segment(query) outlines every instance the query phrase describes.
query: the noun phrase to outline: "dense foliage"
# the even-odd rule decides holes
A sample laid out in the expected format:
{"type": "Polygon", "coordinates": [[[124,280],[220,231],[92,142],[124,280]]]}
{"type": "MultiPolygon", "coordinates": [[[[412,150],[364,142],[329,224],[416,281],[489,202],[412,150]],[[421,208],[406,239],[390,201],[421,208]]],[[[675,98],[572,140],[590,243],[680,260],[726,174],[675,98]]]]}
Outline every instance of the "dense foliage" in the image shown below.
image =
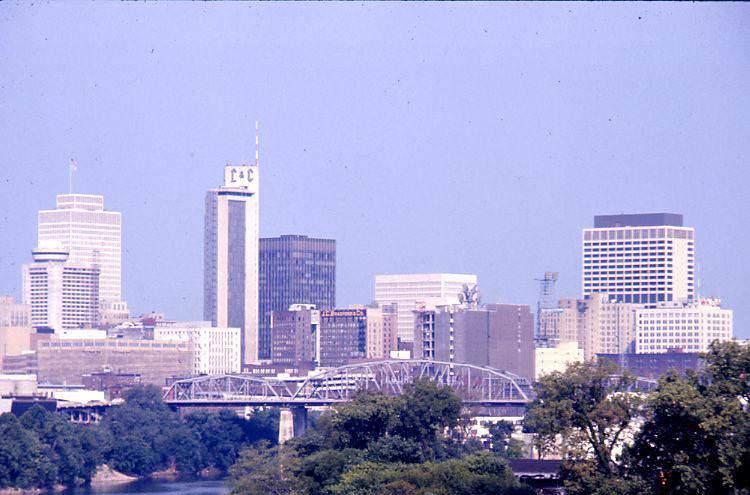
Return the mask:
{"type": "Polygon", "coordinates": [[[387,494],[414,495],[491,494],[532,493],[517,484],[504,459],[510,443],[505,430],[498,432],[498,454],[479,450],[479,446],[445,434],[459,430],[461,403],[450,389],[439,387],[430,382],[419,381],[405,387],[404,394],[396,398],[378,394],[364,393],[319,418],[313,430],[278,447],[259,444],[245,451],[230,472],[235,495],[283,495],[287,494],[314,495],[374,495],[387,494]]]}
{"type": "Polygon", "coordinates": [[[109,409],[99,425],[84,425],[71,423],[62,414],[50,413],[39,407],[34,407],[18,418],[8,413],[0,415],[0,488],[9,487],[25,488],[88,483],[99,465],[105,464],[128,475],[146,476],[160,470],[173,469],[185,474],[198,474],[208,468],[225,474],[239,456],[239,452],[245,447],[259,441],[275,442],[278,429],[278,415],[271,411],[257,411],[248,421],[227,410],[217,414],[195,413],[181,417],[163,403],[159,389],[155,387],[139,387],[127,392],[123,405],[109,409]]]}
{"type": "Polygon", "coordinates": [[[705,357],[706,365],[701,373],[669,374],[660,379],[657,389],[646,397],[627,392],[631,379],[610,380],[611,369],[591,363],[575,365],[563,373],[556,373],[542,379],[538,387],[538,397],[527,414],[527,427],[538,434],[538,446],[543,453],[556,447],[566,459],[563,470],[567,490],[571,495],[588,494],[638,494],[642,493],[680,495],[749,494],[750,487],[750,349],[733,343],[714,344],[705,357]]]}

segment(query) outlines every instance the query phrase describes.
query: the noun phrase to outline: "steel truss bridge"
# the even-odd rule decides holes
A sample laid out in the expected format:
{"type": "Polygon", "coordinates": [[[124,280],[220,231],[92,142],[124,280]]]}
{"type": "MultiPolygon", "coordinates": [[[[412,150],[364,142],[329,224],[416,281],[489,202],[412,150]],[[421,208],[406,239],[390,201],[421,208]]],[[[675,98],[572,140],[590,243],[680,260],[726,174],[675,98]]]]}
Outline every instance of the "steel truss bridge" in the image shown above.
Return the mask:
{"type": "Polygon", "coordinates": [[[194,377],[175,381],[164,394],[164,401],[172,407],[215,407],[268,406],[291,407],[325,406],[351,400],[356,393],[363,391],[378,392],[393,396],[402,394],[405,385],[416,380],[425,379],[454,390],[465,405],[496,407],[522,407],[534,399],[531,383],[524,378],[509,372],[487,367],[464,364],[422,360],[386,360],[347,365],[323,371],[305,378],[274,378],[258,377],[246,374],[225,374],[194,377]]]}

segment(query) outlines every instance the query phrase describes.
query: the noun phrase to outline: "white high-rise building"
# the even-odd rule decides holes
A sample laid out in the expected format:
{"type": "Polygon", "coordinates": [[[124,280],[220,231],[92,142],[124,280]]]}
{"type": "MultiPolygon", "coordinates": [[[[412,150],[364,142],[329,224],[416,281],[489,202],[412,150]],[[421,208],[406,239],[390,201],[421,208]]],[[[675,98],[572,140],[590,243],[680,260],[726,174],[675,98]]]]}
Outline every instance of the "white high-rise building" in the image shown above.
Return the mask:
{"type": "Polygon", "coordinates": [[[32,251],[35,262],[23,265],[23,300],[30,308],[30,325],[34,327],[51,327],[57,332],[62,333],[69,329],[97,326],[98,322],[99,308],[99,267],[75,264],[70,261],[68,251],[61,246],[59,242],[49,242],[32,251]]]}
{"type": "Polygon", "coordinates": [[[375,302],[380,305],[397,304],[397,326],[398,338],[404,342],[412,342],[414,338],[415,318],[414,312],[420,305],[429,304],[436,306],[459,304],[459,296],[463,291],[464,284],[471,287],[477,286],[477,276],[466,274],[396,274],[394,275],[375,275],[375,302]]]}
{"type": "Polygon", "coordinates": [[[216,327],[233,327],[241,329],[241,364],[253,364],[259,362],[259,342],[258,327],[259,301],[258,296],[259,266],[259,166],[255,165],[227,165],[225,169],[224,186],[207,191],[205,202],[204,265],[204,319],[211,322],[216,327]]]}
{"type": "Polygon", "coordinates": [[[699,299],[694,301],[686,300],[660,304],[655,308],[637,310],[636,318],[635,339],[636,353],[643,354],[662,353],[672,351],[679,351],[696,353],[707,352],[711,343],[715,341],[721,342],[731,340],[733,335],[733,310],[721,308],[720,299],[699,299]]]}
{"type": "Polygon", "coordinates": [[[154,328],[154,340],[184,342],[191,342],[194,355],[194,374],[212,374],[233,373],[241,371],[240,347],[240,328],[213,327],[209,321],[186,322],[170,321],[159,321],[154,328]]]}
{"type": "Polygon", "coordinates": [[[659,303],[693,298],[695,294],[695,232],[693,228],[683,226],[683,216],[678,214],[654,213],[595,216],[595,227],[583,229],[582,242],[582,292],[584,296],[605,293],[618,302],[654,305],[659,303]]]}
{"type": "Polygon", "coordinates": [[[43,210],[38,212],[38,247],[50,242],[59,242],[64,250],[69,252],[69,263],[80,266],[98,267],[100,273],[99,286],[99,296],[102,301],[122,301],[122,259],[121,212],[104,211],[104,200],[102,195],[71,194],[57,195],[55,210],[43,210]]]}

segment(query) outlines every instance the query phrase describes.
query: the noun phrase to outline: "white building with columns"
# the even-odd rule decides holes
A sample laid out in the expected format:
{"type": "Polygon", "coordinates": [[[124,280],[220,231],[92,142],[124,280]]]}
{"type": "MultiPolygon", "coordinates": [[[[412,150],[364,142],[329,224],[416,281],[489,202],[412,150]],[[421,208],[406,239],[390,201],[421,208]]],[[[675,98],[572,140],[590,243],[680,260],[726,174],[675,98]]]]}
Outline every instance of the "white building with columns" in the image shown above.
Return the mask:
{"type": "Polygon", "coordinates": [[[194,374],[211,374],[236,373],[241,371],[240,348],[240,328],[213,327],[209,321],[186,322],[172,321],[158,321],[154,329],[154,340],[161,341],[191,342],[194,355],[194,374]]]}

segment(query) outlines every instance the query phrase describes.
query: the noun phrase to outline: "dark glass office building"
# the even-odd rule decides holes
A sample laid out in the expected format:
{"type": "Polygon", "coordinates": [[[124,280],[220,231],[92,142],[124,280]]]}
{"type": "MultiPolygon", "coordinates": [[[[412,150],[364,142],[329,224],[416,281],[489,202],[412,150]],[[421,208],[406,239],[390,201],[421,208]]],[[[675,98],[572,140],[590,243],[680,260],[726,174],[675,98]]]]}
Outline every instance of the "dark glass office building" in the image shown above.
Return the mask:
{"type": "Polygon", "coordinates": [[[314,304],[316,309],[327,310],[335,308],[336,253],[335,240],[314,238],[301,235],[283,235],[275,238],[261,238],[259,250],[260,334],[259,353],[261,359],[271,359],[271,312],[276,311],[287,311],[292,304],[314,304]]]}

